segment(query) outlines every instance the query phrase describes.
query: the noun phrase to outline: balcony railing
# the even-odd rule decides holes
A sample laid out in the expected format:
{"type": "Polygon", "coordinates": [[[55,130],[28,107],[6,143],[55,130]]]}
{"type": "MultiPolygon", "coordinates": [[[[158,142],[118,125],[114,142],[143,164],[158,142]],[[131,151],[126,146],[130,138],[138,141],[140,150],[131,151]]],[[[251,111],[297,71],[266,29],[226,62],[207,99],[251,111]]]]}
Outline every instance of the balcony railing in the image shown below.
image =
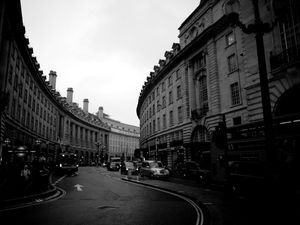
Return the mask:
{"type": "Polygon", "coordinates": [[[287,67],[291,66],[295,64],[300,63],[300,45],[296,45],[296,46],[289,48],[276,55],[273,55],[271,51],[270,61],[270,65],[272,70],[283,69],[287,67]]]}
{"type": "Polygon", "coordinates": [[[206,104],[202,104],[204,105],[200,108],[198,108],[194,110],[193,109],[191,113],[192,119],[193,120],[198,120],[207,115],[207,113],[209,110],[207,102],[206,104]]]}

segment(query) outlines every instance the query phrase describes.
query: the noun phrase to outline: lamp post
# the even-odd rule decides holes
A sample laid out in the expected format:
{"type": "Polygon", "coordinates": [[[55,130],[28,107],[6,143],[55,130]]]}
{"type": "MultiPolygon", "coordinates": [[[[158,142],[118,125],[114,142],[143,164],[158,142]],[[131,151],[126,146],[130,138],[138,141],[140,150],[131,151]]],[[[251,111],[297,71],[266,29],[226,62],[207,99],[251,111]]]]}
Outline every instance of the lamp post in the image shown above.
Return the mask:
{"type": "Polygon", "coordinates": [[[100,148],[99,150],[100,146],[100,143],[98,142],[95,143],[97,147],[97,154],[96,165],[98,168],[99,164],[99,154],[100,148]]]}
{"type": "Polygon", "coordinates": [[[227,14],[228,18],[232,25],[236,25],[241,28],[242,31],[247,34],[255,34],[257,53],[260,83],[261,90],[261,94],[263,113],[264,128],[265,138],[265,159],[267,170],[271,169],[275,162],[275,154],[273,146],[272,116],[271,109],[269,88],[265,57],[265,53],[263,37],[265,33],[269,32],[274,28],[270,24],[262,22],[260,16],[258,2],[258,0],[252,0],[254,11],[254,16],[255,20],[254,23],[247,26],[240,21],[238,13],[234,12],[235,7],[229,7],[225,8],[225,13],[227,14]]]}
{"type": "Polygon", "coordinates": [[[4,163],[7,163],[8,152],[8,148],[10,143],[11,142],[9,138],[6,138],[4,141],[5,145],[5,149],[6,147],[4,154],[5,152],[4,156],[4,160],[3,158],[4,163]]]}
{"type": "Polygon", "coordinates": [[[38,159],[39,160],[41,148],[41,140],[39,139],[38,138],[35,142],[35,143],[38,147],[37,155],[38,159]]]}

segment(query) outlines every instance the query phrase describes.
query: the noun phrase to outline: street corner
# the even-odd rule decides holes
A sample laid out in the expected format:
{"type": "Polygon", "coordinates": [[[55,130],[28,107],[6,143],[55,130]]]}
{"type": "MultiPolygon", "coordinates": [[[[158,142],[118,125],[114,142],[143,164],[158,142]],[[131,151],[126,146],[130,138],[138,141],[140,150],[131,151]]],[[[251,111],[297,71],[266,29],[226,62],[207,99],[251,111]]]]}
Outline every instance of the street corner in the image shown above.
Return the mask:
{"type": "Polygon", "coordinates": [[[13,210],[21,208],[23,208],[35,205],[46,203],[57,200],[58,199],[64,196],[66,193],[65,191],[59,188],[55,187],[53,187],[53,188],[49,190],[42,193],[25,196],[21,198],[8,199],[1,202],[0,211],[0,212],[5,211],[13,210]]]}

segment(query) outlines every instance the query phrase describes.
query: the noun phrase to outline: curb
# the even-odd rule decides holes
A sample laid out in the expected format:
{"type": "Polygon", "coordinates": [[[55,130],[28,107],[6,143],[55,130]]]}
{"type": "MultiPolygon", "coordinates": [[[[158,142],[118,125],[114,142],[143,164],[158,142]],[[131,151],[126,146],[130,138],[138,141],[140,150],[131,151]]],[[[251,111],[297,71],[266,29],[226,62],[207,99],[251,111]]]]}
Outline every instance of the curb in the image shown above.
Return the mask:
{"type": "Polygon", "coordinates": [[[131,179],[125,178],[121,178],[121,180],[128,182],[129,182],[146,186],[155,188],[173,193],[177,195],[180,195],[187,198],[191,200],[199,206],[203,211],[204,216],[203,221],[203,225],[210,225],[211,218],[211,214],[209,210],[206,205],[205,206],[202,202],[195,198],[191,196],[184,193],[179,192],[169,189],[165,188],[155,185],[148,184],[143,182],[137,181],[131,179]]]}
{"type": "Polygon", "coordinates": [[[8,207],[16,206],[18,205],[25,204],[36,201],[38,199],[44,199],[53,195],[59,191],[55,186],[51,185],[50,189],[47,191],[39,193],[26,196],[18,198],[3,200],[1,203],[1,207],[0,209],[4,209],[8,207]]]}

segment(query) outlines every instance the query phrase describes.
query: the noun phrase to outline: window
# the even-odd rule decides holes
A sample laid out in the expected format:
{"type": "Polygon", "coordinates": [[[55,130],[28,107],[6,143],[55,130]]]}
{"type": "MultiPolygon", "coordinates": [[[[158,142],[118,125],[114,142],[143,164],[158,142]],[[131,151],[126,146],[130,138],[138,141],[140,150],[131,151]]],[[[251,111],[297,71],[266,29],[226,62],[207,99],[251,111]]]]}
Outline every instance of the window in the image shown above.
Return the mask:
{"type": "Polygon", "coordinates": [[[207,103],[208,99],[207,86],[207,81],[206,76],[201,76],[199,80],[199,84],[200,96],[200,102],[203,104],[207,103]]]}
{"type": "Polygon", "coordinates": [[[14,87],[15,91],[17,91],[18,85],[18,77],[16,73],[15,75],[14,83],[14,87]]]}
{"type": "Polygon", "coordinates": [[[23,92],[23,84],[21,81],[19,88],[19,97],[22,98],[23,92]]]}
{"type": "Polygon", "coordinates": [[[24,94],[24,103],[27,103],[27,89],[25,89],[24,94]]]}
{"type": "Polygon", "coordinates": [[[173,95],[171,90],[169,93],[169,104],[172,104],[173,102],[173,95]]]}
{"type": "Polygon", "coordinates": [[[233,106],[237,105],[241,103],[240,100],[240,94],[238,82],[236,82],[230,85],[231,92],[231,96],[232,104],[233,106]]]}
{"type": "Polygon", "coordinates": [[[172,76],[171,74],[168,78],[168,85],[171,86],[173,82],[172,76]]]}
{"type": "Polygon", "coordinates": [[[178,108],[178,121],[180,124],[183,120],[183,117],[182,108],[180,105],[178,108]]]}
{"type": "Polygon", "coordinates": [[[12,83],[13,71],[13,67],[14,66],[10,65],[9,70],[9,75],[8,80],[11,85],[12,83]]]}
{"type": "Polygon", "coordinates": [[[18,104],[17,111],[17,120],[20,121],[21,121],[21,106],[22,105],[18,104]]]}
{"type": "Polygon", "coordinates": [[[238,117],[234,117],[233,120],[233,125],[237,125],[241,124],[241,118],[239,115],[238,117]]]}
{"type": "Polygon", "coordinates": [[[177,99],[180,99],[182,96],[181,89],[181,85],[180,85],[178,86],[177,87],[177,99]]]}
{"type": "Polygon", "coordinates": [[[35,111],[35,99],[33,99],[32,110],[34,113],[35,111]]]}
{"type": "Polygon", "coordinates": [[[197,72],[202,69],[206,67],[206,58],[204,52],[201,52],[196,58],[194,62],[194,71],[197,72]]]}
{"type": "Polygon", "coordinates": [[[166,116],[167,115],[163,114],[163,129],[166,129],[167,125],[166,127],[166,116]]]}
{"type": "Polygon", "coordinates": [[[228,46],[232,45],[235,41],[234,33],[232,32],[231,32],[227,34],[226,37],[226,46],[228,46]]]}
{"type": "Polygon", "coordinates": [[[24,126],[25,124],[26,115],[26,111],[24,108],[23,110],[22,117],[21,121],[24,126]]]}
{"type": "Polygon", "coordinates": [[[166,87],[165,86],[165,82],[162,82],[162,91],[165,91],[166,87]]]}
{"type": "Polygon", "coordinates": [[[227,59],[228,63],[228,72],[230,73],[235,71],[236,69],[237,71],[237,65],[236,58],[235,54],[230,55],[227,59]]]}
{"type": "Polygon", "coordinates": [[[153,132],[154,134],[156,129],[155,124],[156,126],[156,121],[154,119],[152,124],[153,128],[153,132]]]}
{"type": "Polygon", "coordinates": [[[32,97],[33,96],[29,95],[28,105],[29,109],[31,107],[31,103],[32,97]]]}
{"type": "Polygon", "coordinates": [[[282,6],[284,7],[277,7],[275,8],[275,12],[277,15],[280,22],[279,21],[280,35],[281,39],[282,49],[288,51],[284,54],[286,55],[287,54],[289,58],[294,57],[299,57],[300,32],[300,18],[299,13],[300,5],[298,0],[288,0],[290,1],[285,1],[285,4],[277,4],[282,6]]]}
{"type": "Polygon", "coordinates": [[[160,102],[161,101],[157,100],[157,112],[159,112],[161,107],[160,102]]]}
{"type": "Polygon", "coordinates": [[[174,124],[173,111],[170,111],[169,114],[169,122],[170,126],[173,126],[174,124]]]}
{"type": "Polygon", "coordinates": [[[159,91],[159,87],[157,87],[156,90],[156,95],[159,96],[160,95],[159,91]]]}
{"type": "Polygon", "coordinates": [[[176,80],[177,80],[181,78],[181,75],[179,70],[180,69],[176,70],[175,75],[176,73],[176,80]]]}
{"type": "Polygon", "coordinates": [[[162,98],[162,108],[165,108],[166,106],[166,97],[164,95],[162,98]]]}
{"type": "Polygon", "coordinates": [[[157,121],[157,130],[160,131],[160,118],[158,116],[157,121]]]}
{"type": "Polygon", "coordinates": [[[155,104],[153,104],[152,109],[153,117],[155,114],[155,104]]]}

